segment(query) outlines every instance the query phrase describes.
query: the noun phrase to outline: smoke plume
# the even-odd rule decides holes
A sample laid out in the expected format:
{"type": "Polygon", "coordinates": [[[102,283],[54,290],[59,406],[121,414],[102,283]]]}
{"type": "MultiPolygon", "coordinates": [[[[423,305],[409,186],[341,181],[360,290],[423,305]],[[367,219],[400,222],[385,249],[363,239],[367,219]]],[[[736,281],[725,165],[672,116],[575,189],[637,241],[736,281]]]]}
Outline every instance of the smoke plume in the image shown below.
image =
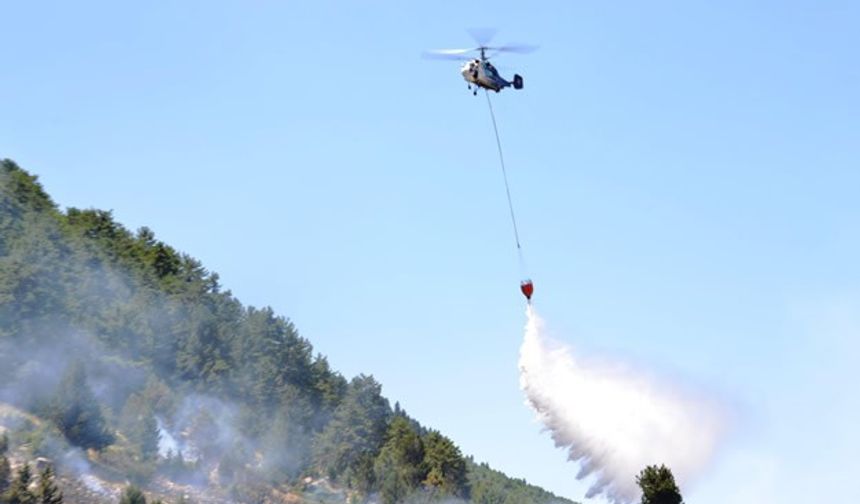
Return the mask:
{"type": "Polygon", "coordinates": [[[550,433],[557,447],[568,449],[569,460],[578,462],[580,467],[576,479],[593,478],[586,497],[602,495],[616,504],[633,502],[641,495],[634,477],[647,465],[664,464],[672,470],[680,486],[703,469],[712,456],[723,431],[723,416],[714,404],[681,392],[628,369],[619,364],[594,361],[575,354],[571,348],[546,337],[542,321],[531,306],[527,310],[528,321],[519,361],[521,387],[538,418],[550,433]]]}

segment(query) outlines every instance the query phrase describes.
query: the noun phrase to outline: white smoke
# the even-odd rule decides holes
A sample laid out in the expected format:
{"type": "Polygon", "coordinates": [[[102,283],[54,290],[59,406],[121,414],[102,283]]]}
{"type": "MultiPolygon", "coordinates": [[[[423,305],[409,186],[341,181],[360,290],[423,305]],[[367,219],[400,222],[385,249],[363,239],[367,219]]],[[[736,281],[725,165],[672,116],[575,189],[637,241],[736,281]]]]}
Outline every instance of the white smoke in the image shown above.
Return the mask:
{"type": "Polygon", "coordinates": [[[531,306],[527,309],[528,321],[520,355],[520,383],[530,405],[551,435],[557,447],[565,447],[569,453],[569,460],[580,462],[577,480],[592,476],[594,480],[585,497],[602,495],[614,503],[628,503],[638,499],[640,493],[634,477],[647,465],[664,464],[671,469],[679,486],[702,470],[711,458],[724,429],[723,416],[715,404],[680,392],[673,387],[658,383],[619,364],[591,361],[575,354],[571,348],[545,337],[542,321],[531,306]]]}
{"type": "Polygon", "coordinates": [[[164,458],[176,455],[181,449],[178,441],[177,440],[166,427],[162,419],[158,416],[155,416],[159,433],[158,444],[158,455],[164,458]]]}

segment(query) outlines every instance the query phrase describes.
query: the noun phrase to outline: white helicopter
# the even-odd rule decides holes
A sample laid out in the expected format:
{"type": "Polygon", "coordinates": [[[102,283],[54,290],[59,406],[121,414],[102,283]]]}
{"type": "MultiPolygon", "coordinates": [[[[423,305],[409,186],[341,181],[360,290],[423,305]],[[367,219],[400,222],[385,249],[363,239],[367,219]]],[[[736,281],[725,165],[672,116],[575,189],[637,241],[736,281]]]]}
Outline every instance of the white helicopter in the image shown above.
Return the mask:
{"type": "Polygon", "coordinates": [[[507,87],[512,87],[519,90],[523,88],[523,78],[516,73],[511,81],[509,81],[500,76],[495,67],[489,62],[490,58],[501,52],[522,53],[529,53],[536,49],[534,46],[522,45],[509,45],[494,47],[485,45],[492,35],[484,32],[469,31],[480,45],[474,48],[462,49],[445,49],[426,51],[424,57],[430,59],[445,59],[466,60],[461,69],[461,74],[467,82],[467,88],[473,91],[474,96],[480,87],[498,92],[507,87]],[[480,58],[469,56],[471,52],[479,52],[480,58]]]}

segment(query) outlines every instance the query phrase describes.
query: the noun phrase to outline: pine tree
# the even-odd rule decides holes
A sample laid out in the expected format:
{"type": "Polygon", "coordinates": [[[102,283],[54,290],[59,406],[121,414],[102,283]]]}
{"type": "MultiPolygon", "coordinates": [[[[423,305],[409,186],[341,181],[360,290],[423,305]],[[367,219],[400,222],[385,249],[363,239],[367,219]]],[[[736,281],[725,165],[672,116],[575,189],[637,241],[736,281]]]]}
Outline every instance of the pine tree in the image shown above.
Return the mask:
{"type": "Polygon", "coordinates": [[[16,477],[7,493],[5,495],[5,501],[9,504],[37,504],[36,496],[30,492],[29,487],[32,480],[32,474],[29,464],[24,464],[18,471],[16,477]]]}
{"type": "Polygon", "coordinates": [[[0,496],[10,488],[10,481],[12,474],[10,463],[7,456],[9,445],[8,435],[4,432],[0,438],[0,496]]]}
{"type": "Polygon", "coordinates": [[[641,504],[683,504],[683,500],[675,481],[672,472],[664,465],[657,466],[651,465],[642,470],[640,474],[635,478],[642,491],[641,504]]]}
{"type": "Polygon", "coordinates": [[[265,468],[268,476],[274,479],[283,478],[294,478],[300,475],[309,465],[311,438],[309,428],[314,411],[306,399],[299,394],[293,387],[286,389],[292,392],[289,399],[283,399],[284,407],[279,408],[271,422],[271,426],[267,433],[263,436],[265,468]]]}
{"type": "Polygon", "coordinates": [[[6,455],[0,455],[0,496],[4,493],[9,489],[10,485],[10,481],[12,474],[10,463],[6,455]]]}
{"type": "MultiPolygon", "coordinates": [[[[402,415],[393,417],[387,433],[387,440],[376,459],[374,466],[375,479],[378,485],[382,501],[386,504],[394,504],[403,501],[420,483],[424,477],[423,471],[424,445],[418,433],[414,431],[408,419],[402,415]]],[[[398,404],[394,411],[399,412],[398,404]]]]}
{"type": "Polygon", "coordinates": [[[141,452],[144,459],[152,460],[158,456],[159,442],[161,438],[160,430],[156,419],[151,410],[143,417],[139,433],[139,440],[141,452]]]}
{"type": "MultiPolygon", "coordinates": [[[[346,476],[353,481],[373,475],[373,461],[384,441],[390,409],[387,399],[381,396],[381,385],[371,376],[360,375],[351,381],[343,400],[334,412],[333,417],[326,427],[314,440],[314,460],[321,471],[336,479],[346,476]]],[[[362,487],[367,486],[366,482],[355,482],[362,487]]]]}
{"type": "MultiPolygon", "coordinates": [[[[157,276],[160,278],[170,275],[175,275],[179,270],[180,261],[176,253],[170,248],[159,242],[154,247],[154,252],[152,262],[152,266],[157,276]]],[[[154,239],[154,235],[147,228],[148,234],[144,233],[141,235],[143,239],[154,239]]]]}
{"type": "Polygon", "coordinates": [[[425,453],[424,462],[427,472],[424,484],[443,494],[461,497],[468,497],[469,490],[465,460],[462,455],[459,448],[449,439],[436,431],[432,431],[424,438],[425,453]]]}
{"type": "Polygon", "coordinates": [[[63,495],[56,484],[52,467],[50,465],[46,465],[39,474],[39,482],[37,494],[39,503],[44,504],[63,504],[63,495]]]}
{"type": "Polygon", "coordinates": [[[93,448],[100,449],[113,442],[113,437],[109,432],[99,404],[87,383],[83,362],[77,361],[68,368],[58,388],[51,406],[51,417],[54,422],[72,444],[85,448],[93,448]]]}
{"type": "Polygon", "coordinates": [[[158,423],[150,406],[141,394],[132,394],[126,402],[121,415],[121,428],[128,437],[130,441],[136,445],[143,460],[154,460],[157,456],[161,435],[158,423]]]}
{"type": "Polygon", "coordinates": [[[133,485],[128,485],[122,494],[120,499],[119,504],[146,504],[147,502],[145,496],[141,490],[137,487],[133,485]]]}

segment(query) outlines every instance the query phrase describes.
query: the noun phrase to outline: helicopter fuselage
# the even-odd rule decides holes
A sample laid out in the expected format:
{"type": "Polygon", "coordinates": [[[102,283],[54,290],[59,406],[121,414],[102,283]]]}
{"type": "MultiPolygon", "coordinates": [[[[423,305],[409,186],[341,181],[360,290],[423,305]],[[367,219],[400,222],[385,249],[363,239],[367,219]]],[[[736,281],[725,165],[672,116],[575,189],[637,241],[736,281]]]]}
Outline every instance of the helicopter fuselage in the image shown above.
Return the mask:
{"type": "Polygon", "coordinates": [[[465,63],[461,68],[461,73],[463,77],[469,84],[498,92],[507,87],[513,86],[516,89],[522,89],[523,85],[522,76],[515,75],[513,81],[508,81],[500,76],[495,68],[489,61],[485,60],[473,59],[465,63]]]}

